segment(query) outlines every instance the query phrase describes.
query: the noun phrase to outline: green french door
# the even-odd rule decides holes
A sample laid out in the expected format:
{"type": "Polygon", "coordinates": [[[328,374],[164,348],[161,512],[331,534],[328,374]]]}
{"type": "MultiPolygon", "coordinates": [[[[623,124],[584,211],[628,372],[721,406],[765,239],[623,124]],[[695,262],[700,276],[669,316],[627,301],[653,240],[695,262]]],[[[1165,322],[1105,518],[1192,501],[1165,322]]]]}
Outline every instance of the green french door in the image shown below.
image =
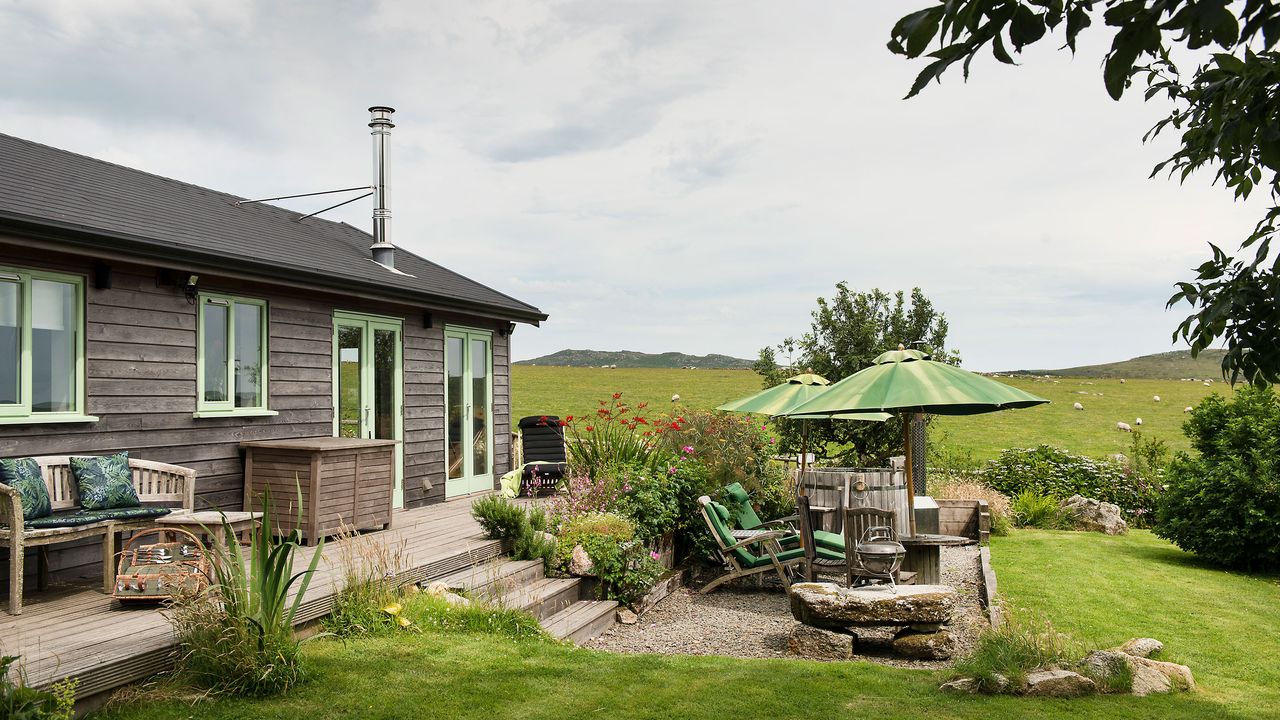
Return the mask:
{"type": "MultiPolygon", "coordinates": [[[[334,397],[335,414],[334,433],[336,437],[403,440],[403,379],[402,322],[397,319],[343,312],[334,312],[334,366],[335,370],[334,397]]],[[[395,446],[395,475],[394,508],[403,507],[403,442],[395,446]]]]}
{"type": "Polygon", "coordinates": [[[492,367],[492,336],[489,332],[470,329],[447,327],[445,331],[446,418],[446,498],[493,489],[492,367]]]}

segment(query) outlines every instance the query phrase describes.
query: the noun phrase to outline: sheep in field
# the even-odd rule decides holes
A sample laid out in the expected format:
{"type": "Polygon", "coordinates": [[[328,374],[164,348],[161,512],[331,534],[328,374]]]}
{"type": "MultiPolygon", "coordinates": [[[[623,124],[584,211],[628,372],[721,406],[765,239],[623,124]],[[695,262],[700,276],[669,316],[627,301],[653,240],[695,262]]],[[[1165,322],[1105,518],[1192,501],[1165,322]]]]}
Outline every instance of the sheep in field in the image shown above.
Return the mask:
{"type": "Polygon", "coordinates": [[[1190,413],[1193,411],[1193,407],[1189,406],[1188,406],[1184,408],[1183,412],[1186,413],[1190,413]]]}
{"type": "Polygon", "coordinates": [[[1132,432],[1132,427],[1128,424],[1124,422],[1117,422],[1116,425],[1118,430],[1126,432],[1132,432]]]}
{"type": "Polygon", "coordinates": [[[1138,417],[1140,418],[1136,418],[1135,423],[1136,426],[1142,426],[1143,424],[1142,418],[1138,417]]]}
{"type": "Polygon", "coordinates": [[[1162,400],[1161,399],[1159,395],[1155,395],[1154,397],[1153,395],[1153,401],[1155,402],[1159,402],[1162,400]]]}
{"type": "Polygon", "coordinates": [[[1080,403],[1079,402],[1075,402],[1072,407],[1076,410],[1084,410],[1084,406],[1080,403]]]}

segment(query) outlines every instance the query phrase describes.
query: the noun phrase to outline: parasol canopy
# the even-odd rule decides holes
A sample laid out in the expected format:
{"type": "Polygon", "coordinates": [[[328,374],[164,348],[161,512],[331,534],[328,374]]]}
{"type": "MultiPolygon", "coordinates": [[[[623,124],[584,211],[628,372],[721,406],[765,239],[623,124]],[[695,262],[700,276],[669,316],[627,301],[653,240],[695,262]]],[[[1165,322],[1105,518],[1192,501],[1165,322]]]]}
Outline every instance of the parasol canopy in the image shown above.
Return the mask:
{"type": "MultiPolygon", "coordinates": [[[[816,374],[806,373],[790,377],[784,382],[746,397],[720,405],[715,409],[736,412],[746,412],[771,416],[786,415],[794,408],[818,397],[830,388],[828,380],[816,374]]],[[[889,419],[892,415],[882,412],[828,413],[796,418],[798,419],[832,419],[882,421],[889,419]]]]}

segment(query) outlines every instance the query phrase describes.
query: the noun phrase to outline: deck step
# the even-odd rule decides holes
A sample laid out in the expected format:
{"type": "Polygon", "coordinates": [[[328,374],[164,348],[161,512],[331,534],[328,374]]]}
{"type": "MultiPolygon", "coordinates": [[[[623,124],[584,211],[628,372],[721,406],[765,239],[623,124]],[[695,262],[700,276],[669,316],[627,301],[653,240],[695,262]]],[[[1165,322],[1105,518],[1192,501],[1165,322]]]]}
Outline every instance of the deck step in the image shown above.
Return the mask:
{"type": "Polygon", "coordinates": [[[581,589],[581,581],[575,578],[553,579],[542,578],[515,588],[503,594],[496,600],[496,604],[501,607],[525,610],[531,613],[540,620],[547,618],[579,600],[581,589]]]}
{"type": "Polygon", "coordinates": [[[553,615],[541,621],[543,628],[554,637],[580,644],[598,636],[614,625],[616,612],[618,605],[617,601],[576,601],[553,615]]]}
{"type": "Polygon", "coordinates": [[[480,564],[438,579],[452,589],[464,591],[474,598],[492,601],[519,587],[544,579],[543,562],[539,559],[526,561],[506,560],[480,564]]]}

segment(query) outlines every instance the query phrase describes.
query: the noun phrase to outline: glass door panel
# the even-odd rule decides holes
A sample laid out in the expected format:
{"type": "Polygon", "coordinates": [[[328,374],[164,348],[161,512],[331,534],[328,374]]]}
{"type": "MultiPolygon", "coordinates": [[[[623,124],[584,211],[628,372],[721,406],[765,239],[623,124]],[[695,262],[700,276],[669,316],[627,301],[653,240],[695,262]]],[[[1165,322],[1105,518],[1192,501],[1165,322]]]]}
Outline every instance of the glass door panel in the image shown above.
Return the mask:
{"type": "Polygon", "coordinates": [[[16,282],[0,280],[0,405],[22,403],[23,399],[21,395],[21,359],[23,350],[21,332],[21,286],[16,282]]]}
{"type": "Polygon", "coordinates": [[[338,324],[337,331],[338,419],[338,437],[357,438],[363,436],[363,404],[362,360],[363,328],[355,325],[338,324]]]}
{"type": "Polygon", "coordinates": [[[489,375],[488,370],[489,356],[487,340],[471,339],[470,345],[471,392],[472,444],[472,475],[478,476],[490,473],[489,450],[489,375]]]}
{"type": "Polygon", "coordinates": [[[335,402],[336,409],[335,435],[340,437],[401,440],[395,447],[395,476],[394,507],[403,507],[403,411],[402,326],[399,320],[338,312],[335,316],[334,362],[336,375],[335,402]]]}
{"type": "Polygon", "coordinates": [[[465,397],[464,370],[465,338],[450,336],[446,338],[446,360],[445,364],[447,377],[446,395],[447,399],[447,479],[455,479],[463,477],[464,443],[465,426],[464,422],[466,401],[465,397]]]}
{"type": "Polygon", "coordinates": [[[492,382],[491,335],[484,331],[449,328],[445,332],[445,357],[447,428],[446,437],[447,467],[446,496],[451,497],[490,490],[494,487],[493,475],[492,382]]]}

